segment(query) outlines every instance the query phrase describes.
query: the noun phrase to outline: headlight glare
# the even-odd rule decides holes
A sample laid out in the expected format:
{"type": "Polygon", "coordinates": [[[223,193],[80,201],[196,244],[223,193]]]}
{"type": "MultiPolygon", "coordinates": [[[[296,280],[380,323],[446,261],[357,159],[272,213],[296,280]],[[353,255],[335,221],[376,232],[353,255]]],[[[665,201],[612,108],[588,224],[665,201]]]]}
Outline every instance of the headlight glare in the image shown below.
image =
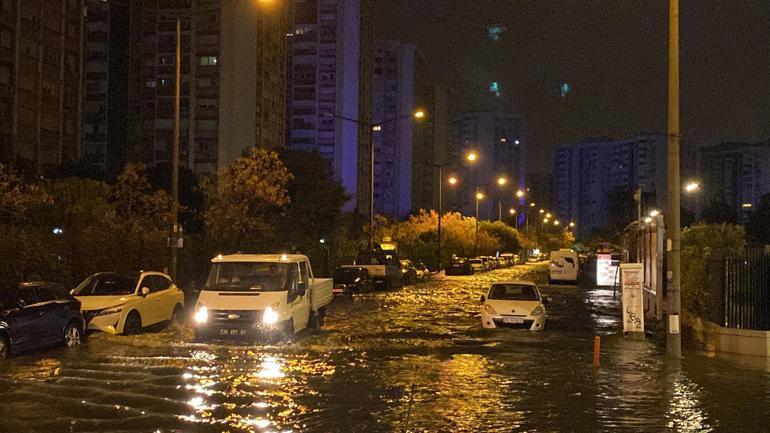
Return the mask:
{"type": "Polygon", "coordinates": [[[194,319],[196,323],[201,324],[206,323],[208,320],[208,311],[206,307],[204,306],[200,306],[196,312],[195,311],[194,319]]]}
{"type": "Polygon", "coordinates": [[[266,308],[263,314],[262,320],[263,324],[269,325],[273,325],[278,321],[279,315],[276,307],[271,306],[266,308]]]}

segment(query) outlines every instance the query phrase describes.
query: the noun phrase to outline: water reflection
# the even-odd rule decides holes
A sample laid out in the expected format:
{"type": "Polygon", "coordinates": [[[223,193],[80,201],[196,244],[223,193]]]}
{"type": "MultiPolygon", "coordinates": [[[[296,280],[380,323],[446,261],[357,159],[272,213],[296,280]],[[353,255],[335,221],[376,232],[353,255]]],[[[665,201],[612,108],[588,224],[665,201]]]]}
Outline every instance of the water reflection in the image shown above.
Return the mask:
{"type": "Polygon", "coordinates": [[[588,287],[543,287],[544,294],[552,297],[546,331],[539,333],[506,330],[488,331],[480,327],[478,298],[494,279],[544,279],[531,266],[468,277],[450,278],[395,291],[368,294],[332,304],[324,331],[303,334],[292,344],[276,346],[233,342],[194,343],[191,331],[149,333],[129,338],[96,334],[76,350],[25,355],[0,364],[0,431],[145,432],[151,431],[240,432],[402,432],[409,417],[409,431],[451,432],[568,431],[763,431],[770,422],[770,375],[766,366],[751,370],[738,362],[687,352],[682,363],[665,360],[662,347],[650,340],[632,341],[619,336],[618,300],[613,300],[611,290],[588,287]],[[592,338],[602,334],[602,369],[591,368],[592,338]]]}

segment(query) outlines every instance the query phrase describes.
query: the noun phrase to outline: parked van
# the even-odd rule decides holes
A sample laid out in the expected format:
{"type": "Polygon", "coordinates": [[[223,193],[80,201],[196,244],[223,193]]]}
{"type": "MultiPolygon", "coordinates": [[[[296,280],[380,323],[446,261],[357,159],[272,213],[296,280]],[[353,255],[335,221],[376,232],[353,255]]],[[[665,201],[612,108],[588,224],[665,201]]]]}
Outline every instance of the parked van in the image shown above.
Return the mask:
{"type": "Polygon", "coordinates": [[[557,251],[552,251],[550,255],[549,272],[549,284],[553,282],[566,282],[574,284],[577,283],[579,268],[579,260],[577,252],[567,249],[562,249],[557,251]]]}

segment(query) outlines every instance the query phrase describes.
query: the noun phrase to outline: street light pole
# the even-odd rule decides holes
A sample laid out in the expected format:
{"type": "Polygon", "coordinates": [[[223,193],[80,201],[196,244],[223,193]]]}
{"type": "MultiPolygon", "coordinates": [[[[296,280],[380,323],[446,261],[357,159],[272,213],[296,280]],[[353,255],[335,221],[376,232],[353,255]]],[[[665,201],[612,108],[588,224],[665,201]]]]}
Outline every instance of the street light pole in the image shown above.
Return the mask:
{"type": "Polygon", "coordinates": [[[669,356],[677,358],[681,357],[680,311],[681,305],[680,290],[681,286],[680,265],[680,166],[680,114],[679,95],[680,91],[679,74],[679,0],[669,0],[669,40],[668,101],[668,207],[669,223],[667,227],[669,231],[668,236],[671,246],[668,256],[668,295],[669,299],[666,348],[669,356]]]}
{"type": "Polygon", "coordinates": [[[439,179],[438,186],[438,220],[437,243],[437,266],[436,270],[438,273],[441,269],[441,229],[442,207],[442,190],[443,178],[442,171],[444,165],[438,165],[438,175],[439,179]]]}
{"type": "Polygon", "coordinates": [[[475,196],[475,226],[474,243],[473,256],[475,257],[477,254],[478,235],[479,223],[479,191],[477,185],[475,196]]]}
{"type": "Polygon", "coordinates": [[[171,227],[172,231],[169,242],[170,250],[170,275],[173,279],[177,279],[178,247],[178,242],[179,226],[178,222],[179,200],[179,175],[180,131],[180,100],[181,78],[181,19],[177,16],[176,23],[176,50],[175,54],[176,58],[175,77],[175,98],[172,151],[172,162],[171,185],[173,202],[172,203],[171,227]]]}

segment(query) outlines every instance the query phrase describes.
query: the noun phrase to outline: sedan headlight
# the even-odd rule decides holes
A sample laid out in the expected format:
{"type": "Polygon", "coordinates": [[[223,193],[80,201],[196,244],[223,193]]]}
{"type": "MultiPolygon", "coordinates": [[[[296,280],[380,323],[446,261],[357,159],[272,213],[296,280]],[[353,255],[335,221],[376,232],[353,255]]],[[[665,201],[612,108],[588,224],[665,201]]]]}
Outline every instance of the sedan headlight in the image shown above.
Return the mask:
{"type": "Polygon", "coordinates": [[[497,315],[497,313],[494,309],[490,304],[484,304],[484,306],[483,308],[486,313],[490,315],[497,315]]]}
{"type": "Polygon", "coordinates": [[[278,321],[279,317],[278,310],[277,312],[278,306],[274,305],[266,308],[263,314],[262,323],[266,325],[273,325],[278,321]]]}
{"type": "Polygon", "coordinates": [[[538,305],[538,306],[534,308],[530,314],[532,316],[539,316],[543,314],[544,312],[544,310],[542,306],[538,305]]]}
{"type": "Polygon", "coordinates": [[[201,324],[206,323],[208,320],[209,316],[208,312],[207,307],[203,306],[200,306],[196,312],[195,311],[194,319],[196,323],[201,324]]]}
{"type": "Polygon", "coordinates": [[[123,309],[123,304],[116,306],[99,311],[95,316],[104,316],[121,313],[123,309]]]}

